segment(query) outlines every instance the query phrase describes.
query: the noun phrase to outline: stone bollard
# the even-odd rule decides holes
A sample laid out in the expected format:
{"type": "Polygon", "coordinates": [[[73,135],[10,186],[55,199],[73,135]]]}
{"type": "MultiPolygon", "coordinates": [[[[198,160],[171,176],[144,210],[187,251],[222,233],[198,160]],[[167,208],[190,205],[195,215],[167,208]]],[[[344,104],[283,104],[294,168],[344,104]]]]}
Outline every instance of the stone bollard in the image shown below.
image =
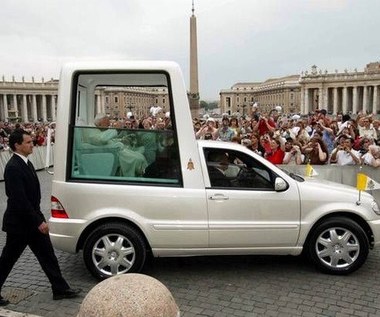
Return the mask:
{"type": "Polygon", "coordinates": [[[116,275],[101,282],[91,289],[84,299],[81,305],[77,317],[170,317],[179,317],[180,313],[179,309],[173,297],[168,289],[159,281],[147,275],[129,273],[131,274],[116,275]]]}

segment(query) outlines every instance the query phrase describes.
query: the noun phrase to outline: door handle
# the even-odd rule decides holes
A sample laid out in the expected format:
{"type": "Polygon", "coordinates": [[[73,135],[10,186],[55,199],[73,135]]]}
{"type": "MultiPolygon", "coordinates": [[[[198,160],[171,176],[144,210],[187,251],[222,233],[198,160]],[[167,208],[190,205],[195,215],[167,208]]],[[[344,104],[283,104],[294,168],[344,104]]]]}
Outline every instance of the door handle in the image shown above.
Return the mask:
{"type": "Polygon", "coordinates": [[[208,199],[213,200],[229,200],[229,197],[226,196],[222,194],[216,194],[208,197],[210,198],[208,199]]]}

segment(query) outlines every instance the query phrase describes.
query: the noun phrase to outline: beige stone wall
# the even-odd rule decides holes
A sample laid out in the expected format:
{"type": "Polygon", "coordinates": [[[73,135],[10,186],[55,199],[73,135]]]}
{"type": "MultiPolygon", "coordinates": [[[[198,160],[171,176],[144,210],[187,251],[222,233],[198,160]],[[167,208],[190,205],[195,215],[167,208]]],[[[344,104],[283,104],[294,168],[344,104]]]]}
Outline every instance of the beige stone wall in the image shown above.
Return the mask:
{"type": "Polygon", "coordinates": [[[273,109],[277,106],[281,106],[284,112],[291,113],[299,113],[306,114],[315,110],[325,108],[330,114],[345,113],[355,114],[359,112],[373,113],[376,114],[380,113],[380,62],[368,63],[366,67],[362,73],[356,70],[339,72],[330,73],[321,70],[314,66],[308,71],[302,72],[301,75],[292,75],[279,78],[269,79],[264,82],[242,83],[237,83],[229,89],[224,89],[220,91],[220,104],[221,112],[231,114],[236,113],[243,114],[242,109],[245,109],[244,113],[247,114],[247,110],[254,102],[258,102],[260,112],[267,112],[273,109]]]}
{"type": "Polygon", "coordinates": [[[300,106],[300,95],[301,88],[298,81],[299,77],[298,75],[293,75],[280,78],[270,79],[261,83],[238,83],[234,85],[229,89],[222,90],[220,93],[220,106],[222,113],[246,115],[250,113],[252,105],[256,102],[258,103],[260,112],[268,112],[277,106],[281,106],[284,112],[293,113],[299,112],[300,106]]]}

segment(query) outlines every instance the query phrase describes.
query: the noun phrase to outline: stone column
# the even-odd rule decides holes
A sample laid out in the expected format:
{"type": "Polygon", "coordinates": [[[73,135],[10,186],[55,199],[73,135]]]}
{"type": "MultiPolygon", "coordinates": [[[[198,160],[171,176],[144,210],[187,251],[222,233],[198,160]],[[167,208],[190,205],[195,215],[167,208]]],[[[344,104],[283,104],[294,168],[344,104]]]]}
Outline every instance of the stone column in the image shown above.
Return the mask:
{"type": "Polygon", "coordinates": [[[323,106],[324,109],[328,110],[329,106],[328,93],[328,88],[325,88],[324,91],[323,106]]]}
{"type": "Polygon", "coordinates": [[[358,93],[357,88],[359,87],[355,86],[353,88],[353,114],[356,114],[358,110],[357,107],[358,109],[358,93]]]}
{"type": "Polygon", "coordinates": [[[12,109],[15,111],[14,114],[17,118],[19,115],[19,114],[17,102],[17,95],[15,94],[13,94],[13,105],[12,109]]]}
{"type": "Polygon", "coordinates": [[[336,87],[334,87],[333,92],[333,114],[337,114],[338,112],[338,88],[336,87]]]}
{"type": "Polygon", "coordinates": [[[6,94],[3,94],[3,98],[4,112],[4,121],[6,122],[10,120],[8,120],[9,118],[8,107],[7,96],[6,94]]]}
{"type": "Polygon", "coordinates": [[[28,120],[27,103],[27,98],[25,94],[23,95],[22,104],[22,109],[21,114],[22,112],[22,120],[23,122],[27,122],[30,120],[28,120]]]}
{"type": "Polygon", "coordinates": [[[106,113],[105,108],[105,96],[103,95],[101,95],[101,105],[100,110],[101,108],[101,113],[106,113]]]}
{"type": "Polygon", "coordinates": [[[42,116],[43,122],[47,122],[47,108],[46,95],[42,95],[42,116]]]}
{"type": "Polygon", "coordinates": [[[53,95],[51,97],[50,112],[51,110],[51,120],[54,121],[56,120],[56,115],[55,111],[56,105],[56,97],[57,96],[53,95]]]}
{"type": "Polygon", "coordinates": [[[102,112],[101,109],[101,95],[95,95],[96,99],[96,105],[97,113],[101,113],[102,112]]]}
{"type": "Polygon", "coordinates": [[[324,101],[323,90],[321,86],[318,90],[318,109],[322,109],[323,107],[323,99],[324,101]]]}
{"type": "Polygon", "coordinates": [[[310,110],[309,109],[310,105],[309,104],[310,100],[309,102],[309,89],[307,88],[305,88],[305,104],[304,108],[305,110],[305,114],[308,114],[310,110]]]}
{"type": "Polygon", "coordinates": [[[347,113],[348,100],[347,95],[347,87],[343,87],[342,105],[342,113],[345,114],[347,113]]]}
{"type": "Polygon", "coordinates": [[[37,100],[36,95],[32,95],[32,117],[34,122],[37,122],[38,121],[37,104],[37,100]]]}
{"type": "Polygon", "coordinates": [[[373,114],[377,114],[378,104],[378,86],[376,85],[374,86],[373,99],[373,114]]]}
{"type": "MultiPolygon", "coordinates": [[[[305,91],[302,87],[301,89],[301,94],[300,98],[301,96],[300,105],[300,112],[301,114],[305,114],[305,91]]],[[[227,109],[227,103],[225,109],[224,113],[225,112],[227,112],[226,107],[227,109]]]]}
{"type": "Polygon", "coordinates": [[[367,110],[368,96],[368,88],[367,86],[363,86],[363,101],[362,110],[364,114],[365,114],[367,110]]]}

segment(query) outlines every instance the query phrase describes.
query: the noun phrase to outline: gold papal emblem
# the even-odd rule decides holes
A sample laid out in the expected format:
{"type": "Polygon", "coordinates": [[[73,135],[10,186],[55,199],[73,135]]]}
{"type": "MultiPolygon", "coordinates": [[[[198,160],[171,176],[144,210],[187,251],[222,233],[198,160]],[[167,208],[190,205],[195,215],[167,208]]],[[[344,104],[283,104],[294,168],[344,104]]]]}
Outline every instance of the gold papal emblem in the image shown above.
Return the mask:
{"type": "Polygon", "coordinates": [[[194,164],[191,158],[190,158],[187,165],[187,169],[189,170],[193,170],[194,168],[194,164]]]}

